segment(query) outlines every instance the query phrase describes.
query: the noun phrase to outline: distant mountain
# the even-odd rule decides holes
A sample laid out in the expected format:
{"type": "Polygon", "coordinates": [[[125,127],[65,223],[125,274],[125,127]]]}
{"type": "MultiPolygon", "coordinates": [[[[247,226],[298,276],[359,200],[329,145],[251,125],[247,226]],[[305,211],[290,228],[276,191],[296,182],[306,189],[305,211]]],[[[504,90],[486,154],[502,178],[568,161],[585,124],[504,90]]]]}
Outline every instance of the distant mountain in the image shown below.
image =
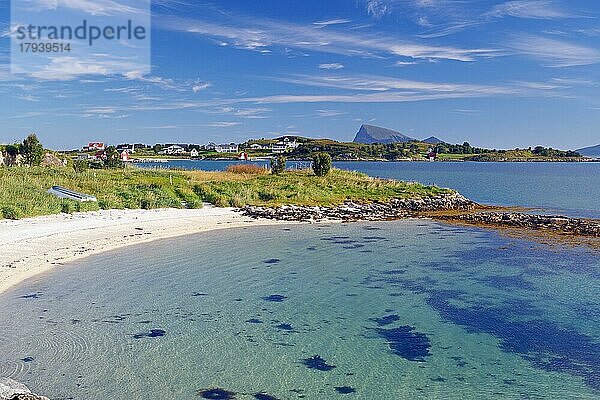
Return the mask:
{"type": "Polygon", "coordinates": [[[432,136],[428,138],[422,140],[422,142],[430,144],[439,144],[444,143],[444,141],[434,136],[432,136]]]}
{"type": "Polygon", "coordinates": [[[584,156],[591,157],[595,157],[600,158],[600,143],[599,145],[593,146],[588,147],[576,150],[576,152],[577,152],[584,156]]]}
{"type": "Polygon", "coordinates": [[[354,140],[355,143],[370,144],[378,143],[383,144],[405,142],[413,141],[414,139],[394,130],[384,128],[366,124],[361,126],[354,140]]]}

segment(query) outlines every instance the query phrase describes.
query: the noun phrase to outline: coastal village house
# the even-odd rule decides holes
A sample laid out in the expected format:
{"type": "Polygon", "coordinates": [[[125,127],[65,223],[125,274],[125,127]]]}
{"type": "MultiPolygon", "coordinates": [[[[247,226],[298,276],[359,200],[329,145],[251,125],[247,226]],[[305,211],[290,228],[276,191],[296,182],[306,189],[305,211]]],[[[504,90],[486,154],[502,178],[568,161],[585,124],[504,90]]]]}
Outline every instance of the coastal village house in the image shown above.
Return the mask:
{"type": "Polygon", "coordinates": [[[87,144],[89,145],[83,147],[83,151],[101,151],[105,150],[105,144],[102,142],[91,142],[87,144]]]}
{"type": "Polygon", "coordinates": [[[286,136],[282,138],[282,139],[272,146],[272,152],[276,154],[280,154],[285,153],[289,151],[291,151],[299,146],[299,143],[297,142],[295,137],[290,137],[286,136]]]}
{"type": "Polygon", "coordinates": [[[194,148],[190,151],[190,155],[193,159],[194,158],[199,156],[199,154],[198,150],[194,148]]]}
{"type": "Polygon", "coordinates": [[[185,153],[185,149],[181,146],[177,145],[171,145],[163,149],[161,153],[167,155],[179,155],[185,153]]]}
{"type": "Polygon", "coordinates": [[[121,153],[121,152],[126,151],[131,154],[135,153],[135,145],[133,144],[120,144],[116,146],[116,150],[121,153]]]}
{"type": "Polygon", "coordinates": [[[215,145],[214,150],[218,153],[238,153],[239,151],[239,146],[233,143],[229,144],[215,145]]]}

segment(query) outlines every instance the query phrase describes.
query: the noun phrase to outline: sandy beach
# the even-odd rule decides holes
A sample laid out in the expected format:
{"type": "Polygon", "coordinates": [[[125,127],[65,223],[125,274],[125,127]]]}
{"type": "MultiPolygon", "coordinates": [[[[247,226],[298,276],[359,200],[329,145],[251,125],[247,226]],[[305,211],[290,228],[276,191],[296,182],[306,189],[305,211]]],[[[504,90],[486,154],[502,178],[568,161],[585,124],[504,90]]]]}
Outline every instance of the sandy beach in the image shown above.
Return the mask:
{"type": "Polygon", "coordinates": [[[63,264],[95,254],[122,247],[162,239],[219,229],[248,226],[281,224],[281,222],[270,220],[258,220],[243,216],[230,208],[217,208],[209,206],[200,209],[110,210],[82,213],[53,215],[19,220],[0,220],[0,293],[31,277],[59,267],[63,264]]]}

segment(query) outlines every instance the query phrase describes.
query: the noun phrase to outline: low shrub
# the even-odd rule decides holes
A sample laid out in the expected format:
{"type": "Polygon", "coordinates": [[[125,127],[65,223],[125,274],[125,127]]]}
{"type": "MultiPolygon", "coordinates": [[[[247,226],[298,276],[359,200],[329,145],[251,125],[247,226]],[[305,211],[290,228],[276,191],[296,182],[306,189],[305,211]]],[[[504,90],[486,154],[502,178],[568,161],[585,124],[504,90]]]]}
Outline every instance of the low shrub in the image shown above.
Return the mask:
{"type": "Polygon", "coordinates": [[[229,165],[226,169],[227,172],[238,174],[242,174],[263,175],[269,173],[264,167],[254,164],[243,163],[245,164],[235,164],[229,165]]]}
{"type": "Polygon", "coordinates": [[[279,156],[271,160],[271,173],[275,175],[276,175],[280,174],[284,172],[286,168],[286,158],[283,156],[279,156]]]}
{"type": "Polygon", "coordinates": [[[332,164],[332,160],[331,156],[327,153],[316,153],[313,157],[312,164],[312,168],[316,176],[325,176],[330,172],[332,164]]]}
{"type": "Polygon", "coordinates": [[[76,211],[76,205],[72,202],[67,200],[63,200],[61,203],[61,213],[70,214],[71,214],[76,211]]]}
{"type": "Polygon", "coordinates": [[[19,210],[16,207],[12,206],[5,206],[1,208],[1,212],[2,216],[4,219],[8,219],[17,220],[21,218],[21,214],[19,210]]]}

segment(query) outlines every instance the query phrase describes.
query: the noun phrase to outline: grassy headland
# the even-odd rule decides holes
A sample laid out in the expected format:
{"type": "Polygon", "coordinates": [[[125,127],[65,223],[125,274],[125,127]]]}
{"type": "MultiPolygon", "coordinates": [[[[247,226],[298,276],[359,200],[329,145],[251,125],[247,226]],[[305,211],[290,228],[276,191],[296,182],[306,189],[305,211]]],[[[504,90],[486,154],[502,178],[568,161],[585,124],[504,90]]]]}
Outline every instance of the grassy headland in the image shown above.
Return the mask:
{"type": "Polygon", "coordinates": [[[326,177],[317,177],[310,171],[287,171],[279,175],[270,175],[258,172],[252,173],[164,170],[148,170],[131,167],[123,169],[104,169],[76,172],[70,168],[26,167],[0,167],[0,218],[20,218],[77,211],[88,211],[100,209],[179,208],[197,208],[202,206],[202,202],[209,202],[221,207],[231,206],[240,207],[245,205],[274,206],[286,204],[331,206],[340,204],[347,200],[362,202],[387,201],[394,198],[428,197],[452,191],[431,186],[373,178],[364,174],[333,169],[326,177]],[[85,203],[60,199],[46,192],[54,184],[96,196],[99,202],[85,203]]]}

